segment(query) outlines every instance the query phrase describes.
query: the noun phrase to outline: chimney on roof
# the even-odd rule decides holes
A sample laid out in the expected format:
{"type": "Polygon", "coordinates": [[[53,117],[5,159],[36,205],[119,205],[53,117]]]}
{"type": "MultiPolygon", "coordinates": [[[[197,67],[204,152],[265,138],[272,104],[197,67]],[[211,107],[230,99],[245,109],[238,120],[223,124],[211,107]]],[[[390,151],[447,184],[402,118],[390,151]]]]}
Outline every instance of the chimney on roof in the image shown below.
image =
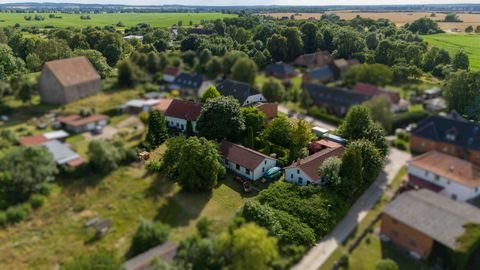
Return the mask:
{"type": "Polygon", "coordinates": [[[456,169],[455,168],[452,164],[449,168],[449,171],[452,172],[456,169]]]}

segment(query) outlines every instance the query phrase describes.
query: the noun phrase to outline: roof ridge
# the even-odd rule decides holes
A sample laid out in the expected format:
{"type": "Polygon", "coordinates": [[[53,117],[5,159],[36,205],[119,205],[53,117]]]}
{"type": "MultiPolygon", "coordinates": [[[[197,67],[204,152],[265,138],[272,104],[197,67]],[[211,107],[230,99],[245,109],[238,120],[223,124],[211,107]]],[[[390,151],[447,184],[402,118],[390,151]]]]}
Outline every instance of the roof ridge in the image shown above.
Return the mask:
{"type": "Polygon", "coordinates": [[[272,159],[275,159],[272,157],[255,150],[244,146],[240,144],[239,144],[224,140],[222,143],[225,142],[225,143],[233,145],[248,151],[252,153],[257,154],[257,155],[272,159]]]}

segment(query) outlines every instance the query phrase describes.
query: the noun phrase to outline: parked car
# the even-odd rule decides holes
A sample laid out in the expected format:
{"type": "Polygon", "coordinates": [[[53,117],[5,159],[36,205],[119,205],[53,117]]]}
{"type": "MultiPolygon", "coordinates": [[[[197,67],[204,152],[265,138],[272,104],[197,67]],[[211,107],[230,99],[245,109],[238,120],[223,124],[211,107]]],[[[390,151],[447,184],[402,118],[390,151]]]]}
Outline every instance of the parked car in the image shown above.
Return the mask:
{"type": "Polygon", "coordinates": [[[97,135],[102,134],[103,130],[103,126],[97,125],[99,126],[97,126],[93,129],[91,131],[92,134],[97,135]]]}

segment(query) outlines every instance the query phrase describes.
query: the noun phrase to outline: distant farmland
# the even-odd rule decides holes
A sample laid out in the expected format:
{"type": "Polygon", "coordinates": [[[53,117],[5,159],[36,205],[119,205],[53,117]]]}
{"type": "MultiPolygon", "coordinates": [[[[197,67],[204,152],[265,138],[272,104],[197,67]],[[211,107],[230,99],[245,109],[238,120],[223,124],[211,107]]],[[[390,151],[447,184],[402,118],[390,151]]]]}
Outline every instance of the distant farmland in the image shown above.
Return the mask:
{"type": "Polygon", "coordinates": [[[234,17],[237,15],[217,13],[119,13],[97,14],[88,14],[92,18],[87,20],[80,19],[81,14],[71,14],[55,13],[56,16],[60,16],[63,18],[49,18],[50,13],[0,13],[0,27],[8,26],[12,26],[17,23],[23,26],[34,26],[43,27],[47,26],[62,27],[76,27],[99,26],[114,25],[121,21],[125,26],[133,26],[139,23],[146,23],[156,27],[168,27],[181,21],[184,26],[188,26],[190,21],[194,24],[198,24],[203,20],[213,20],[228,17],[234,17]],[[33,19],[34,15],[40,15],[46,18],[42,21],[37,21],[33,19]],[[33,18],[30,21],[25,20],[23,16],[31,16],[33,18]]]}
{"type": "Polygon", "coordinates": [[[431,45],[446,49],[450,53],[452,57],[457,51],[464,50],[468,54],[470,62],[471,69],[480,70],[480,34],[457,34],[451,33],[449,34],[441,34],[422,36],[424,40],[428,42],[430,46],[431,45]]]}
{"type": "MultiPolygon", "coordinates": [[[[331,11],[330,13],[338,15],[341,19],[350,20],[358,16],[365,18],[370,18],[375,20],[382,19],[388,19],[398,26],[402,26],[423,17],[428,17],[434,20],[438,21],[439,25],[443,30],[448,32],[455,28],[462,32],[467,26],[472,25],[475,29],[476,25],[480,25],[480,14],[473,14],[459,13],[457,14],[463,22],[455,23],[445,23],[440,21],[444,19],[446,15],[445,13],[436,13],[434,17],[430,17],[432,13],[420,12],[368,12],[346,11],[331,11]]],[[[320,19],[322,13],[303,13],[299,14],[289,13],[270,13],[264,15],[269,15],[273,17],[280,18],[284,16],[288,16],[295,15],[295,19],[308,19],[312,17],[316,19],[320,19]]]]}

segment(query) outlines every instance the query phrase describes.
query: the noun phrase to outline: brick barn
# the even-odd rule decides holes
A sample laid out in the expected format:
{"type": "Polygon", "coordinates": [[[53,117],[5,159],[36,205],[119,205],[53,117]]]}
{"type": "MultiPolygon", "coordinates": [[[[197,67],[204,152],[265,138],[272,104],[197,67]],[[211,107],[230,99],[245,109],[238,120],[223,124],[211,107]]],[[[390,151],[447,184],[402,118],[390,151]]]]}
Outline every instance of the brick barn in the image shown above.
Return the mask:
{"type": "Polygon", "coordinates": [[[96,93],[101,90],[101,78],[89,60],[85,57],[76,57],[71,58],[46,62],[43,67],[39,82],[39,90],[42,102],[53,104],[66,104],[76,100],[96,93]]]}

